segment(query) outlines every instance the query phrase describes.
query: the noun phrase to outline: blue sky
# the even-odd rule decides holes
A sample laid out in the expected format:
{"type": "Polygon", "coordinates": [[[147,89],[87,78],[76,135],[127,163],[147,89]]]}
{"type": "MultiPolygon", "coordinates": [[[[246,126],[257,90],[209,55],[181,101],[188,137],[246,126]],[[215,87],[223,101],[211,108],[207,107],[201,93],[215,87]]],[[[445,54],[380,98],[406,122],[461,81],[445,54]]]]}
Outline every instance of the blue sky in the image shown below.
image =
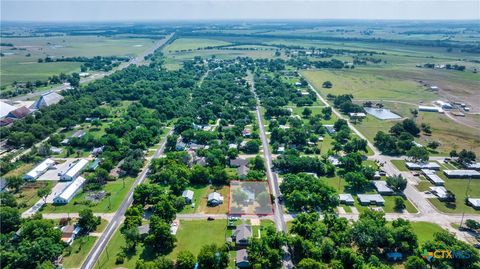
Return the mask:
{"type": "Polygon", "coordinates": [[[480,19],[480,0],[336,0],[293,0],[287,1],[265,0],[212,0],[208,1],[176,0],[38,0],[34,1],[14,0],[1,0],[1,21],[112,21],[193,20],[229,20],[270,19],[372,19],[445,20],[480,19]]]}

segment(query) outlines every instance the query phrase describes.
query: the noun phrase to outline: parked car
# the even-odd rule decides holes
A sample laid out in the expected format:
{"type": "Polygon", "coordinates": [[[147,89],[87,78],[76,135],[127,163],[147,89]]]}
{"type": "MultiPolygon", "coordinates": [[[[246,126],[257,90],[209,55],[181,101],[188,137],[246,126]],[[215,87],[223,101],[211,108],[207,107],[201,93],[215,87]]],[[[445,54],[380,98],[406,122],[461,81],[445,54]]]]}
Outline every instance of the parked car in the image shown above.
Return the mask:
{"type": "Polygon", "coordinates": [[[211,221],[215,220],[215,218],[210,216],[206,219],[209,221],[211,221]]]}

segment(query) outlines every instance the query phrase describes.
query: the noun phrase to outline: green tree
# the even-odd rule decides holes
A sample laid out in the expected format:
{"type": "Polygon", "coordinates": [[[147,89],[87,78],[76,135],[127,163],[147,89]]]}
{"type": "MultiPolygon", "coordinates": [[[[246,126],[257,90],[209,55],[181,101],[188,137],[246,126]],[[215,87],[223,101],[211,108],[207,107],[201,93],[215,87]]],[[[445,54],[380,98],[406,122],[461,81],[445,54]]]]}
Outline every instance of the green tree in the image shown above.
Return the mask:
{"type": "Polygon", "coordinates": [[[357,172],[349,172],[344,175],[345,180],[353,190],[359,191],[363,191],[370,183],[368,179],[361,173],[357,172]]]}
{"type": "Polygon", "coordinates": [[[467,227],[473,230],[477,230],[480,229],[480,223],[478,221],[471,219],[467,219],[465,222],[466,227],[467,227]]]}
{"type": "Polygon", "coordinates": [[[419,162],[417,161],[425,162],[429,160],[429,152],[423,147],[421,147],[413,146],[411,149],[406,152],[406,155],[411,158],[414,162],[419,162]]]}
{"type": "Polygon", "coordinates": [[[405,203],[403,199],[404,198],[399,197],[395,197],[395,210],[400,211],[404,210],[406,207],[405,203]]]}
{"type": "Polygon", "coordinates": [[[427,266],[424,260],[421,258],[417,256],[411,256],[409,257],[408,257],[404,265],[405,269],[427,269],[427,266]]]}
{"type": "Polygon", "coordinates": [[[11,176],[13,177],[8,177],[5,179],[9,188],[13,189],[15,193],[18,193],[20,191],[20,187],[24,184],[24,180],[21,177],[17,176],[11,176]]]}
{"type": "Polygon", "coordinates": [[[152,247],[153,250],[160,253],[168,253],[174,248],[176,240],[175,236],[171,234],[170,225],[166,222],[157,216],[152,216],[150,221],[149,232],[145,240],[146,244],[152,247]]]}
{"type": "Polygon", "coordinates": [[[312,114],[312,110],[309,108],[307,107],[306,106],[302,112],[303,117],[305,118],[309,118],[312,114]]]}
{"type": "Polygon", "coordinates": [[[259,152],[260,146],[260,141],[255,139],[247,142],[244,148],[244,151],[248,154],[255,154],[259,152]]]}
{"type": "Polygon", "coordinates": [[[269,193],[267,192],[262,192],[256,196],[255,199],[260,206],[261,207],[266,207],[271,204],[271,198],[269,193]]]}
{"type": "Polygon", "coordinates": [[[46,187],[43,187],[37,190],[37,196],[41,198],[46,204],[46,199],[49,194],[50,196],[51,190],[48,186],[44,186],[46,187]]]}
{"type": "Polygon", "coordinates": [[[223,269],[228,267],[229,260],[228,253],[228,249],[225,247],[219,247],[214,244],[209,245],[204,245],[201,249],[198,255],[198,264],[200,269],[223,269]]]}
{"type": "Polygon", "coordinates": [[[82,232],[82,233],[87,234],[90,232],[94,231],[101,222],[101,218],[93,215],[93,211],[92,210],[87,208],[88,209],[84,209],[79,212],[79,219],[78,224],[80,228],[81,226],[82,232]]]}
{"type": "Polygon", "coordinates": [[[176,262],[176,268],[179,269],[191,269],[195,267],[196,261],[195,257],[190,251],[186,250],[181,250],[178,254],[176,262]]]}
{"type": "Polygon", "coordinates": [[[298,269],[324,269],[328,268],[327,266],[313,259],[309,258],[305,258],[300,261],[296,267],[298,269]]]}
{"type": "Polygon", "coordinates": [[[405,189],[407,185],[407,180],[400,174],[398,175],[396,175],[387,177],[386,181],[388,186],[394,190],[396,192],[403,192],[405,189]]]}
{"type": "Polygon", "coordinates": [[[18,210],[18,209],[6,206],[1,206],[0,209],[0,230],[2,234],[8,233],[11,232],[16,231],[20,225],[21,221],[20,214],[18,210]]]}

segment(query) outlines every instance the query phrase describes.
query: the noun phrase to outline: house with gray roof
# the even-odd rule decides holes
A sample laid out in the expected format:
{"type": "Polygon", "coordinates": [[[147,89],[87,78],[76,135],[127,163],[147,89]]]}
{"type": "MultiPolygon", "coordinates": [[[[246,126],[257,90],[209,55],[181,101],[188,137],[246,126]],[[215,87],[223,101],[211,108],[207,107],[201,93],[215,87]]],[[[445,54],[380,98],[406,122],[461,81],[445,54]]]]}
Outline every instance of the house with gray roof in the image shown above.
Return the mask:
{"type": "Polygon", "coordinates": [[[391,195],[395,192],[388,186],[386,181],[378,180],[373,180],[372,182],[378,193],[382,195],[391,195]]]}
{"type": "Polygon", "coordinates": [[[351,194],[347,193],[348,194],[339,194],[339,199],[340,203],[342,203],[348,205],[353,205],[354,203],[354,199],[351,194]]]}
{"type": "Polygon", "coordinates": [[[192,203],[194,196],[194,192],[190,190],[185,190],[184,192],[183,190],[182,197],[186,198],[185,199],[185,203],[188,204],[192,203]]]}
{"type": "Polygon", "coordinates": [[[468,198],[467,201],[468,205],[469,205],[475,209],[478,210],[480,210],[480,198],[468,198]]]}
{"type": "Polygon", "coordinates": [[[443,186],[445,182],[444,181],[443,179],[442,179],[437,175],[435,170],[425,169],[423,169],[421,170],[425,177],[433,184],[437,186],[443,186]]]}
{"type": "Polygon", "coordinates": [[[223,203],[224,199],[224,198],[220,193],[216,192],[213,192],[209,194],[207,198],[207,204],[210,206],[217,206],[223,203]]]}
{"type": "Polygon", "coordinates": [[[64,97],[55,92],[49,92],[42,94],[36,102],[30,106],[30,109],[41,109],[41,108],[50,106],[56,104],[61,101],[64,97]]]}
{"type": "Polygon", "coordinates": [[[250,264],[248,258],[248,253],[246,249],[240,249],[236,251],[236,256],[235,263],[236,267],[241,268],[250,268],[250,264]]]}
{"type": "Polygon", "coordinates": [[[249,241],[252,236],[252,228],[250,225],[244,224],[239,224],[236,229],[233,233],[232,236],[232,240],[234,240],[237,246],[244,246],[248,245],[249,241]]]}
{"type": "Polygon", "coordinates": [[[385,201],[381,195],[379,194],[358,194],[357,196],[360,203],[360,204],[365,205],[369,205],[373,204],[375,205],[379,205],[383,206],[385,202],[385,201]]]}
{"type": "Polygon", "coordinates": [[[449,178],[480,178],[480,172],[479,172],[475,170],[443,170],[444,174],[449,178]]]}
{"type": "Polygon", "coordinates": [[[233,167],[237,167],[244,166],[248,165],[248,160],[241,158],[237,158],[235,159],[231,159],[230,162],[230,166],[233,167]]]}

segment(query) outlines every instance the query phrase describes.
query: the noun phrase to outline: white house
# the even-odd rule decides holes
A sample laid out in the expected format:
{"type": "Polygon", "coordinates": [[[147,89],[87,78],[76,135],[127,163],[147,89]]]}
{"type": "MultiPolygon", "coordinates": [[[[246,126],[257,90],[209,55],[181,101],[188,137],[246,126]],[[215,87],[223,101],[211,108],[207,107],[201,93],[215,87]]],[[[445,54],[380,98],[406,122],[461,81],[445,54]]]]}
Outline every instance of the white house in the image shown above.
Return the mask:
{"type": "Polygon", "coordinates": [[[372,182],[376,189],[378,193],[382,194],[383,195],[390,195],[394,193],[394,191],[388,186],[386,181],[378,180],[373,180],[372,182]]]}
{"type": "Polygon", "coordinates": [[[184,192],[183,190],[182,197],[184,197],[186,205],[187,204],[188,204],[192,203],[194,196],[194,192],[190,190],[185,190],[184,192]]]}
{"type": "Polygon", "coordinates": [[[25,174],[23,178],[26,180],[34,180],[36,179],[43,174],[49,169],[55,165],[55,161],[51,159],[47,158],[49,159],[46,159],[41,163],[34,168],[26,174],[25,174]]]}
{"type": "Polygon", "coordinates": [[[56,204],[67,204],[75,195],[81,188],[86,180],[85,178],[81,177],[77,177],[71,184],[67,186],[61,194],[53,198],[53,203],[56,204]]]}
{"type": "Polygon", "coordinates": [[[220,195],[222,194],[215,192],[209,193],[207,201],[208,205],[212,206],[216,206],[223,203],[224,199],[224,197],[220,195]]]}
{"type": "Polygon", "coordinates": [[[342,203],[348,205],[353,205],[354,203],[354,199],[351,194],[347,193],[345,194],[339,194],[339,199],[340,203],[342,203]]]}
{"type": "Polygon", "coordinates": [[[480,178],[480,172],[479,172],[475,170],[463,170],[459,169],[461,170],[445,170],[443,171],[445,175],[449,178],[480,178]]]}
{"type": "Polygon", "coordinates": [[[61,175],[60,180],[68,181],[73,180],[78,177],[81,173],[82,171],[88,163],[88,160],[84,159],[79,159],[74,165],[70,167],[68,171],[61,175]]]}

